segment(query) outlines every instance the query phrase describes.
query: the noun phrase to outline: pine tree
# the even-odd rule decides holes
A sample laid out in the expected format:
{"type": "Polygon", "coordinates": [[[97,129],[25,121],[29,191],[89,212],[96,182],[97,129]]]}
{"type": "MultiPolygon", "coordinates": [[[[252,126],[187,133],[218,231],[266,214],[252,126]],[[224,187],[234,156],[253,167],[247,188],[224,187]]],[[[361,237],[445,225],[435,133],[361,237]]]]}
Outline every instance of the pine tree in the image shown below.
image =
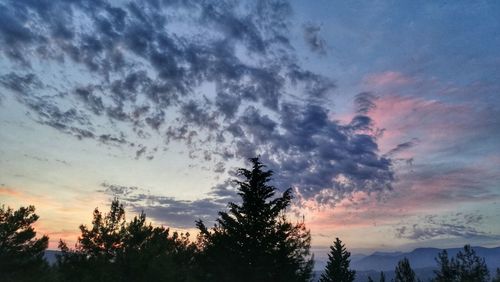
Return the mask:
{"type": "Polygon", "coordinates": [[[329,259],[326,266],[325,271],[321,276],[320,281],[323,282],[350,282],[354,281],[355,277],[355,271],[349,269],[350,260],[349,258],[351,253],[347,251],[344,245],[339,238],[336,238],[334,245],[330,247],[330,252],[328,255],[329,259]]]}
{"type": "Polygon", "coordinates": [[[496,271],[496,275],[492,280],[492,282],[500,282],[500,268],[497,268],[496,271]]]}
{"type": "Polygon", "coordinates": [[[458,252],[453,263],[454,272],[455,271],[459,281],[478,282],[489,281],[489,271],[485,262],[484,258],[480,258],[471,247],[470,245],[465,245],[463,251],[458,252]]]}
{"type": "Polygon", "coordinates": [[[385,275],[383,271],[381,271],[380,274],[380,280],[378,281],[382,282],[385,282],[385,275]]]}
{"type": "Polygon", "coordinates": [[[416,276],[410,265],[409,260],[405,258],[398,262],[398,264],[395,270],[395,277],[394,281],[397,282],[416,282],[416,276]]]}
{"type": "Polygon", "coordinates": [[[202,268],[202,281],[308,281],[311,277],[313,262],[309,252],[311,235],[303,223],[292,224],[286,220],[285,211],[292,198],[291,189],[286,190],[280,197],[276,197],[276,188],[268,184],[273,172],[263,170],[264,165],[256,158],[252,158],[252,170],[242,169],[237,170],[244,180],[235,182],[238,186],[238,193],[242,200],[241,204],[229,203],[229,212],[219,212],[219,217],[214,227],[210,231],[201,220],[196,223],[200,231],[199,246],[204,251],[198,259],[198,263],[202,268]]]}
{"type": "Polygon", "coordinates": [[[435,270],[434,272],[436,276],[434,279],[435,282],[451,282],[456,281],[457,277],[456,278],[457,273],[453,266],[453,259],[451,262],[449,258],[448,259],[448,254],[446,250],[444,250],[438,254],[438,258],[436,258],[436,261],[438,265],[438,270],[435,270]]]}
{"type": "Polygon", "coordinates": [[[32,225],[40,218],[35,213],[35,206],[22,207],[16,210],[2,206],[0,208],[0,276],[2,281],[39,281],[44,279],[48,266],[43,258],[44,252],[48,246],[48,236],[43,236],[40,238],[36,239],[36,233],[32,225]]]}

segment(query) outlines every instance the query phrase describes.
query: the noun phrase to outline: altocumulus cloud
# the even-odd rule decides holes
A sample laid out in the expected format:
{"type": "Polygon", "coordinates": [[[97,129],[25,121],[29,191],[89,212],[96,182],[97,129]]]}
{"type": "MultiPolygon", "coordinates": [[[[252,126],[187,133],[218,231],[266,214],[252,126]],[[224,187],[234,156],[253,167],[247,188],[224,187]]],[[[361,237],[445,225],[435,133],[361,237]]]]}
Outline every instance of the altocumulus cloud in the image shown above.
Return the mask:
{"type": "Polygon", "coordinates": [[[468,240],[480,238],[498,239],[498,235],[493,234],[483,231],[480,227],[484,218],[482,215],[475,213],[454,213],[456,214],[440,215],[427,215],[416,222],[412,224],[403,224],[397,228],[395,234],[397,238],[405,238],[415,240],[426,240],[438,238],[460,237],[468,240]]]}
{"type": "MultiPolygon", "coordinates": [[[[224,161],[260,155],[269,168],[276,171],[275,182],[278,187],[296,187],[300,198],[317,200],[321,204],[332,204],[356,190],[375,192],[390,188],[393,180],[390,157],[379,155],[376,135],[368,111],[374,104],[375,97],[368,93],[361,93],[356,101],[359,110],[351,123],[344,124],[332,119],[326,98],[336,87],[332,79],[305,69],[300,64],[289,37],[292,10],[288,2],[279,0],[239,2],[231,1],[115,1],[93,0],[55,1],[0,0],[0,50],[4,67],[0,74],[0,85],[28,109],[31,117],[40,123],[76,137],[129,148],[134,152],[131,157],[152,159],[159,148],[167,149],[173,141],[182,143],[190,150],[189,156],[198,159],[224,161]],[[55,80],[43,71],[43,65],[51,65],[54,70],[55,80]],[[160,142],[153,146],[147,146],[153,137],[160,142]]],[[[305,37],[314,52],[323,52],[326,44],[319,37],[319,28],[305,25],[305,37]]],[[[173,198],[148,198],[155,208],[173,206],[173,198]]],[[[194,214],[203,215],[206,210],[216,208],[203,202],[194,214]]],[[[131,202],[146,200],[146,196],[137,195],[131,202]]],[[[213,196],[227,191],[215,188],[213,196]]],[[[226,170],[221,166],[217,166],[217,173],[226,170]]]]}

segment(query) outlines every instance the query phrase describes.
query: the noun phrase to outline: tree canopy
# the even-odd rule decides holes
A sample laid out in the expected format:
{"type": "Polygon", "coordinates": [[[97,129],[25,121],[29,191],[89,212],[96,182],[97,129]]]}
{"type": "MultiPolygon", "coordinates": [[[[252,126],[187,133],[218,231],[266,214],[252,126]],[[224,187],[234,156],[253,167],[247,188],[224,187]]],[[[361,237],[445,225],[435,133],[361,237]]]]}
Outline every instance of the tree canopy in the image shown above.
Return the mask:
{"type": "Polygon", "coordinates": [[[35,206],[21,207],[17,210],[14,210],[9,207],[1,206],[0,209],[0,277],[2,277],[2,281],[29,281],[36,277],[41,280],[44,272],[47,268],[47,264],[43,258],[44,252],[48,246],[48,236],[43,236],[37,239],[33,224],[40,218],[35,212],[35,206]]]}
{"type": "Polygon", "coordinates": [[[400,262],[399,260],[397,267],[396,265],[395,274],[394,282],[417,282],[415,273],[411,267],[409,260],[407,258],[403,258],[400,262]]]}
{"type": "Polygon", "coordinates": [[[350,282],[354,281],[356,273],[354,270],[349,269],[350,261],[350,252],[347,251],[344,245],[339,238],[336,238],[335,242],[330,248],[330,252],[328,255],[328,261],[326,266],[325,271],[320,278],[320,282],[350,282]]]}
{"type": "Polygon", "coordinates": [[[179,234],[175,232],[170,236],[168,228],[156,227],[146,223],[146,217],[144,213],[134,217],[130,222],[125,222],[125,210],[118,200],[114,200],[111,204],[110,212],[104,215],[97,209],[94,210],[91,229],[84,225],[80,226],[81,233],[74,250],[69,249],[65,243],[61,241],[60,246],[62,253],[58,261],[59,271],[63,281],[150,281],[154,280],[177,281],[188,281],[189,271],[196,247],[189,240],[189,234],[179,234]]]}
{"type": "Polygon", "coordinates": [[[443,250],[443,251],[439,253],[437,258],[435,259],[438,265],[438,270],[434,270],[435,276],[434,281],[437,282],[451,282],[456,281],[456,278],[457,274],[455,268],[454,270],[453,262],[448,258],[448,254],[446,250],[443,250]]]}
{"type": "Polygon", "coordinates": [[[238,188],[238,194],[241,198],[241,204],[229,203],[229,211],[220,213],[215,225],[210,231],[201,220],[196,223],[200,231],[200,243],[204,249],[201,264],[204,275],[203,280],[208,281],[308,281],[311,277],[313,261],[310,255],[310,233],[305,227],[304,222],[294,224],[286,220],[285,211],[290,204],[292,197],[291,189],[285,190],[281,196],[276,196],[277,188],[269,184],[273,173],[269,170],[264,170],[264,166],[257,157],[250,159],[252,166],[250,170],[242,168],[238,170],[244,181],[234,181],[238,188]]]}
{"type": "Polygon", "coordinates": [[[470,245],[465,245],[463,249],[457,253],[455,257],[449,259],[446,249],[439,253],[436,259],[438,266],[438,270],[435,271],[435,276],[434,281],[439,282],[480,282],[489,281],[489,271],[484,259],[478,256],[470,245]]]}

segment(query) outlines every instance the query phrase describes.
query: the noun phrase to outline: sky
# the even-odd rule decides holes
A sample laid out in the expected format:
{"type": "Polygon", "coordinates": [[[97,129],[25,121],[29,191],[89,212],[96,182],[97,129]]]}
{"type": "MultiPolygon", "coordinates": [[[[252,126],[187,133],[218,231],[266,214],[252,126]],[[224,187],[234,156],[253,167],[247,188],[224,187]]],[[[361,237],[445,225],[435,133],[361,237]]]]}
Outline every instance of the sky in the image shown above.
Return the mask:
{"type": "Polygon", "coordinates": [[[238,201],[234,186],[235,168],[248,166],[247,158],[257,156],[274,173],[273,183],[281,192],[290,187],[295,191],[293,204],[288,210],[290,220],[304,220],[312,235],[313,250],[321,255],[337,236],[355,253],[368,253],[376,250],[403,251],[419,247],[460,247],[467,243],[488,247],[500,245],[500,48],[500,2],[494,1],[283,1],[279,0],[231,1],[150,0],[145,1],[100,0],[0,0],[0,203],[14,208],[34,204],[40,217],[35,230],[50,237],[49,248],[55,249],[60,238],[74,245],[81,224],[90,224],[93,208],[106,211],[115,196],[125,204],[129,218],[143,210],[153,223],[196,234],[194,220],[212,222],[229,201],[238,201]]]}

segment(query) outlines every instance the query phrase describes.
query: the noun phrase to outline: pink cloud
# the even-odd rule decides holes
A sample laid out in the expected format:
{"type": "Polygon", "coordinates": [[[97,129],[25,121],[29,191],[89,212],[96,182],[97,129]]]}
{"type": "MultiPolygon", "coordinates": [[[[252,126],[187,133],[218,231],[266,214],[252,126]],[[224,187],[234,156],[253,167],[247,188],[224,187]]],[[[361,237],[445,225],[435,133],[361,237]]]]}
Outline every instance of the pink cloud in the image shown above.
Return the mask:
{"type": "MultiPolygon", "coordinates": [[[[470,164],[470,166],[459,168],[431,167],[418,173],[407,171],[399,175],[400,180],[395,183],[393,191],[386,192],[382,194],[372,193],[361,191],[354,192],[350,197],[343,199],[333,207],[320,206],[312,201],[306,204],[306,209],[301,212],[306,215],[308,227],[314,232],[327,232],[324,230],[348,230],[354,228],[370,228],[376,226],[396,226],[402,219],[415,216],[456,210],[457,205],[468,203],[490,203],[499,200],[500,196],[489,189],[500,180],[500,177],[486,167],[476,164],[470,164]]],[[[416,169],[422,171],[422,167],[416,169]]]]}
{"type": "Polygon", "coordinates": [[[392,95],[379,98],[376,102],[376,108],[372,110],[369,114],[377,128],[384,128],[384,133],[379,140],[379,144],[382,152],[387,152],[402,143],[416,138],[420,140],[418,147],[430,149],[445,144],[449,144],[448,140],[468,131],[467,129],[471,126],[467,121],[473,110],[466,105],[458,104],[450,104],[434,100],[416,97],[409,97],[397,95],[392,95]]]}

